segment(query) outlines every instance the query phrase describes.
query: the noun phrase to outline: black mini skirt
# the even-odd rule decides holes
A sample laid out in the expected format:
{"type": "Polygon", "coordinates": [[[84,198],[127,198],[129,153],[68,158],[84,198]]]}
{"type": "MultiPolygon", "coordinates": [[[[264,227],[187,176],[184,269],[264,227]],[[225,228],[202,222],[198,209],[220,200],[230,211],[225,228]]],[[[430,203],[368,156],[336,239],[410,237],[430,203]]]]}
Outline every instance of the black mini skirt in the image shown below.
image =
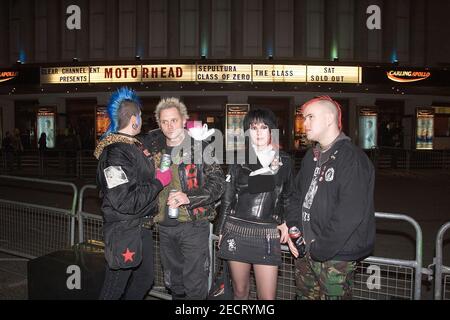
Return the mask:
{"type": "Polygon", "coordinates": [[[226,219],[223,231],[221,243],[218,254],[219,257],[225,260],[237,261],[251,264],[272,265],[277,266],[281,265],[281,253],[280,236],[276,224],[272,223],[262,223],[254,222],[229,216],[226,219]]]}

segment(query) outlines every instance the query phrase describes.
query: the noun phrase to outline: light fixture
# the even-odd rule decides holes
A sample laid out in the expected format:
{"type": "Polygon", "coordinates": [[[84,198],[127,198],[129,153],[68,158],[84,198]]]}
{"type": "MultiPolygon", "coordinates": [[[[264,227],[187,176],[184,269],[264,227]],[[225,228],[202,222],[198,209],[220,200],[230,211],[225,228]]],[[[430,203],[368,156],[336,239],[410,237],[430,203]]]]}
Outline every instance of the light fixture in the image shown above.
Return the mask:
{"type": "Polygon", "coordinates": [[[398,66],[399,65],[399,61],[397,60],[393,60],[392,64],[395,66],[398,66]]]}
{"type": "Polygon", "coordinates": [[[271,54],[266,58],[269,60],[273,60],[273,55],[271,54]]]}
{"type": "Polygon", "coordinates": [[[334,57],[333,60],[333,62],[339,62],[339,58],[338,57],[334,57]]]}
{"type": "Polygon", "coordinates": [[[141,59],[140,55],[136,55],[135,58],[136,61],[140,61],[141,59]]]}
{"type": "Polygon", "coordinates": [[[201,55],[201,60],[206,60],[206,55],[201,55]]]}
{"type": "Polygon", "coordinates": [[[77,57],[73,57],[72,60],[72,62],[79,62],[78,58],[77,57]]]}

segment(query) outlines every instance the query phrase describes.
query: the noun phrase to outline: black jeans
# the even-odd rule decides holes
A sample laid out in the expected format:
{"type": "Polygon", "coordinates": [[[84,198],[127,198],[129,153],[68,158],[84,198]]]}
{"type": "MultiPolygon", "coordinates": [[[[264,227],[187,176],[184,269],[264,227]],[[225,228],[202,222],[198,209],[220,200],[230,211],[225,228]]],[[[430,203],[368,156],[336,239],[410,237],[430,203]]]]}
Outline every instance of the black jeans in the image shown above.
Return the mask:
{"type": "Polygon", "coordinates": [[[99,300],[117,300],[121,299],[128,300],[140,300],[144,299],[147,293],[153,285],[154,277],[153,239],[153,231],[142,227],[142,263],[136,268],[112,270],[107,264],[106,267],[105,278],[99,300]]]}
{"type": "Polygon", "coordinates": [[[163,267],[165,284],[171,291],[173,299],[179,299],[183,298],[191,300],[195,300],[206,299],[208,291],[208,281],[210,260],[209,253],[209,246],[210,224],[208,221],[198,221],[196,222],[185,222],[175,226],[159,226],[161,260],[163,267]]]}

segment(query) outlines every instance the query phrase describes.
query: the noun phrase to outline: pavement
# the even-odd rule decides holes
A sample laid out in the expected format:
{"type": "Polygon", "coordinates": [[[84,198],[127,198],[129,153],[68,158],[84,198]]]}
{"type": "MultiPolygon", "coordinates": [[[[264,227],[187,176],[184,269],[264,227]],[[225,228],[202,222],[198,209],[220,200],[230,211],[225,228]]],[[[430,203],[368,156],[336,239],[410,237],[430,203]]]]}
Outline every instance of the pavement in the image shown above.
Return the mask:
{"type": "MultiPolygon", "coordinates": [[[[439,227],[450,220],[450,172],[439,170],[416,170],[412,171],[398,170],[378,170],[376,176],[375,199],[375,208],[377,212],[401,213],[410,216],[418,222],[423,234],[423,268],[431,264],[434,256],[435,240],[439,227]]],[[[71,189],[67,187],[49,186],[37,183],[7,182],[0,178],[0,198],[17,201],[68,209],[72,203],[71,189]]],[[[377,239],[374,256],[411,260],[415,258],[415,230],[411,225],[403,221],[377,220],[377,239]]],[[[27,299],[27,283],[26,260],[6,254],[0,252],[0,299],[27,299]]],[[[99,202],[95,191],[88,191],[86,197],[84,211],[95,213],[99,213],[99,202]]],[[[444,235],[444,265],[450,266],[450,231],[444,235]]],[[[423,276],[422,299],[432,299],[432,286],[423,276]]],[[[48,179],[57,179],[73,182],[78,188],[94,181],[73,179],[66,177],[53,177],[49,175],[48,179]]]]}

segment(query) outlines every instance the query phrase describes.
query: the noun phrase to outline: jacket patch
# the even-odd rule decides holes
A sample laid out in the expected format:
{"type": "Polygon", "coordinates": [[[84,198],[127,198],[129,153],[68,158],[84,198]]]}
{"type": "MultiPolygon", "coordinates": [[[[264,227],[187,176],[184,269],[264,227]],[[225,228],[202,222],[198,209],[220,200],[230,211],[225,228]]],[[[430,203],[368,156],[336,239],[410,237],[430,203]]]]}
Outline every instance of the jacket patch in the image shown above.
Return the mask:
{"type": "Polygon", "coordinates": [[[233,239],[228,239],[227,241],[228,247],[229,248],[227,248],[229,252],[235,252],[237,250],[237,246],[235,240],[233,239]]]}
{"type": "Polygon", "coordinates": [[[108,189],[111,189],[119,185],[124,184],[129,182],[129,181],[125,173],[122,169],[121,166],[110,166],[104,169],[104,174],[107,183],[108,189]]]}
{"type": "Polygon", "coordinates": [[[310,185],[307,193],[304,199],[303,206],[304,207],[307,209],[311,209],[311,208],[313,201],[318,189],[317,180],[318,177],[316,176],[315,175],[310,185]]]}
{"type": "Polygon", "coordinates": [[[328,182],[333,181],[334,177],[334,168],[330,168],[326,171],[325,176],[325,180],[328,182]]]}
{"type": "Polygon", "coordinates": [[[135,252],[129,250],[129,248],[126,248],[126,251],[123,253],[122,254],[125,264],[128,261],[132,262],[134,261],[133,257],[135,254],[135,252]]]}

